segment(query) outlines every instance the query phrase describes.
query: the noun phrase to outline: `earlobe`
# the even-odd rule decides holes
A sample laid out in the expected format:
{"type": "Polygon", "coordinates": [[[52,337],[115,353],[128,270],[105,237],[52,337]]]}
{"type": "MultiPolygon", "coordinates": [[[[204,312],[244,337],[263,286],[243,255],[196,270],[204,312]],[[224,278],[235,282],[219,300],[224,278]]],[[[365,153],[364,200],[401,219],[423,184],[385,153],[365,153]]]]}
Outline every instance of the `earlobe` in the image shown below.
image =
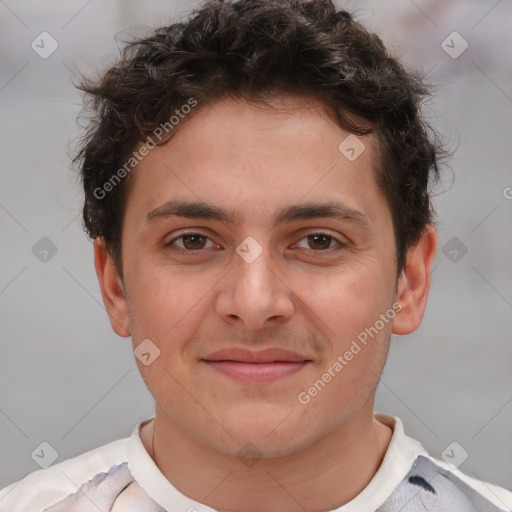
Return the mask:
{"type": "Polygon", "coordinates": [[[432,264],[434,259],[437,247],[437,237],[435,229],[432,225],[427,225],[418,243],[409,249],[407,253],[406,265],[400,276],[397,288],[396,301],[401,304],[402,308],[393,321],[393,334],[405,335],[415,331],[419,327],[425,311],[431,283],[432,264]]]}
{"type": "Polygon", "coordinates": [[[130,327],[124,287],[116,267],[106,247],[102,238],[99,237],[94,240],[94,253],[95,267],[105,308],[109,317],[113,329],[120,337],[126,337],[130,336],[130,327]]]}

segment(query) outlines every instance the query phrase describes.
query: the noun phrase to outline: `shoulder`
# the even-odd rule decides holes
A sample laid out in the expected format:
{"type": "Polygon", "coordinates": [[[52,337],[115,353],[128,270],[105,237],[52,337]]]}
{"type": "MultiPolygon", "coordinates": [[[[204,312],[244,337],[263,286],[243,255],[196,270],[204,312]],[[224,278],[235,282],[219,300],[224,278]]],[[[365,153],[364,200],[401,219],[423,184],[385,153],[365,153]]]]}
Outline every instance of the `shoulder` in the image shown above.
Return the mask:
{"type": "Polygon", "coordinates": [[[101,478],[100,475],[108,473],[115,466],[119,466],[127,462],[128,446],[129,438],[124,438],[107,444],[56,464],[48,468],[39,470],[31,473],[0,491],[0,512],[41,512],[62,500],[68,496],[76,493],[83,484],[91,480],[101,478]]]}
{"type": "Polygon", "coordinates": [[[399,503],[403,512],[421,509],[441,511],[456,510],[460,512],[512,512],[512,491],[484,481],[471,477],[458,469],[425,453],[417,458],[409,473],[395,490],[383,507],[379,508],[379,512],[387,512],[393,510],[399,503]]]}

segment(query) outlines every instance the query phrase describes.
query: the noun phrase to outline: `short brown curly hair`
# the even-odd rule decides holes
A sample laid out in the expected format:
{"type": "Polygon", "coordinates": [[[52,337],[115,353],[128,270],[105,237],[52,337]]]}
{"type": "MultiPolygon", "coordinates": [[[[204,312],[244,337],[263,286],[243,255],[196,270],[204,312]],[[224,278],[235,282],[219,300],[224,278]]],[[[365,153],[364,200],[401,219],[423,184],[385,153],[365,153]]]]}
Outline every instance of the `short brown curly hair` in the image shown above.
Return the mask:
{"type": "MultiPolygon", "coordinates": [[[[83,214],[84,228],[91,238],[102,237],[122,276],[121,253],[121,231],[130,175],[117,181],[104,194],[104,187],[133,155],[133,151],[170,118],[174,112],[193,98],[199,106],[223,97],[244,98],[255,103],[282,94],[305,95],[319,99],[342,128],[357,135],[376,133],[380,160],[376,181],[388,202],[392,216],[396,247],[397,278],[404,267],[407,249],[418,241],[426,226],[434,223],[429,180],[439,180],[438,166],[443,149],[435,132],[420,115],[421,103],[431,92],[418,72],[408,71],[390,55],[377,35],[369,32],[345,10],[338,10],[330,0],[301,1],[297,0],[213,0],[190,12],[187,20],[157,29],[150,36],[127,43],[118,62],[94,82],[86,78],[77,87],[87,93],[90,107],[96,116],[89,126],[74,162],[79,164],[85,195],[83,214]]],[[[176,130],[168,130],[158,145],[168,142],[176,130]]]]}

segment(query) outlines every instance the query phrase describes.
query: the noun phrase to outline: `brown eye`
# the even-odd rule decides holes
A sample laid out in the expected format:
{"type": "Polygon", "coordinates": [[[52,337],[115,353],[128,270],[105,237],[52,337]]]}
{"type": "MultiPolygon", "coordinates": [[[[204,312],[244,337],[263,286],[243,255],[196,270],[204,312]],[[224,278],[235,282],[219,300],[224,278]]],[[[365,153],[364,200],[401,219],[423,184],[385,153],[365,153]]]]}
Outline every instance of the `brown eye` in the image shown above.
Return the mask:
{"type": "Polygon", "coordinates": [[[179,249],[192,252],[201,250],[206,248],[206,244],[209,238],[199,233],[185,233],[165,244],[166,247],[170,247],[175,246],[179,249]],[[182,240],[181,245],[175,243],[182,240]]]}
{"type": "Polygon", "coordinates": [[[306,249],[311,250],[315,252],[335,252],[347,246],[331,235],[327,233],[318,232],[308,235],[301,240],[297,246],[306,249]],[[307,242],[301,246],[303,239],[307,242]],[[336,244],[332,245],[334,241],[336,244]]]}
{"type": "Polygon", "coordinates": [[[183,240],[183,244],[186,249],[194,250],[195,249],[200,249],[204,248],[206,237],[200,235],[194,234],[196,235],[185,235],[181,237],[183,240]]]}
{"type": "Polygon", "coordinates": [[[307,236],[309,246],[314,249],[318,249],[323,250],[328,249],[333,239],[334,238],[323,234],[315,234],[307,236]]]}

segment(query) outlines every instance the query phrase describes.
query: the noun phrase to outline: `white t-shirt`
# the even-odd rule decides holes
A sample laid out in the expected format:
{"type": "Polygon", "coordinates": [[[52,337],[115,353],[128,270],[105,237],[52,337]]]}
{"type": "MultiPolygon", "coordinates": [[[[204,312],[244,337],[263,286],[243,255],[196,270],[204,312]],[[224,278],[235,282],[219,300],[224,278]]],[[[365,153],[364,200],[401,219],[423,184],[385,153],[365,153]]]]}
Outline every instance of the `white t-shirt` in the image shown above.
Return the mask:
{"type": "MultiPolygon", "coordinates": [[[[212,509],[182,494],[163,475],[145,448],[140,437],[141,426],[154,419],[148,419],[138,424],[130,437],[115,441],[47,468],[36,471],[0,491],[0,512],[96,512],[100,511],[121,512],[212,512],[212,509]]],[[[406,435],[399,417],[376,413],[375,418],[393,428],[393,434],[382,464],[370,482],[354,500],[330,512],[415,512],[419,511],[454,512],[483,512],[512,511],[512,492],[492,484],[471,478],[453,466],[430,456],[419,442],[406,435]]]]}

